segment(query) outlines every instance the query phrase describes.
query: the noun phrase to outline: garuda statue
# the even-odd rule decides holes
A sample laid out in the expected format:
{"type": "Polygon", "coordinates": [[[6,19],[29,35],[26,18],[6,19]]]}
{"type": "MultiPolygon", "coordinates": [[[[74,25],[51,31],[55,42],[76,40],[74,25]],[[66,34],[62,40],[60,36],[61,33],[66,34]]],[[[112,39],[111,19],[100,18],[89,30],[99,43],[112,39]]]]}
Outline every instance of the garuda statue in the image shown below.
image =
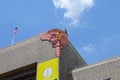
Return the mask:
{"type": "Polygon", "coordinates": [[[48,41],[52,43],[54,49],[55,47],[56,49],[56,56],[59,57],[60,55],[60,50],[64,44],[68,44],[69,42],[68,37],[67,39],[68,35],[66,28],[64,31],[56,28],[56,29],[49,30],[48,32],[45,32],[40,35],[40,39],[44,41],[48,41]]]}

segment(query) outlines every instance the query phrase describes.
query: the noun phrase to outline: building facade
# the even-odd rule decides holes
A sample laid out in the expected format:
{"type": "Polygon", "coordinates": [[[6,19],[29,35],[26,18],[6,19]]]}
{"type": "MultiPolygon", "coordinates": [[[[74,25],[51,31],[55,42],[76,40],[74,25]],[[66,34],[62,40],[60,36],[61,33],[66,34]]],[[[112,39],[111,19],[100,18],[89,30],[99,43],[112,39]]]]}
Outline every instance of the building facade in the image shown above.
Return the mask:
{"type": "Polygon", "coordinates": [[[80,68],[76,69],[72,71],[73,80],[120,80],[120,57],[114,57],[116,58],[110,59],[105,61],[90,65],[80,68]]]}
{"type": "MultiPolygon", "coordinates": [[[[55,53],[55,49],[50,42],[41,40],[39,35],[37,36],[36,36],[21,42],[10,46],[6,48],[0,50],[0,80],[36,80],[37,64],[42,62],[47,61],[51,59],[56,58],[55,53]]],[[[108,60],[98,63],[91,65],[87,65],[87,64],[74,47],[70,42],[69,44],[65,44],[61,49],[61,55],[59,58],[59,80],[119,80],[120,78],[120,57],[118,57],[108,60]]]]}

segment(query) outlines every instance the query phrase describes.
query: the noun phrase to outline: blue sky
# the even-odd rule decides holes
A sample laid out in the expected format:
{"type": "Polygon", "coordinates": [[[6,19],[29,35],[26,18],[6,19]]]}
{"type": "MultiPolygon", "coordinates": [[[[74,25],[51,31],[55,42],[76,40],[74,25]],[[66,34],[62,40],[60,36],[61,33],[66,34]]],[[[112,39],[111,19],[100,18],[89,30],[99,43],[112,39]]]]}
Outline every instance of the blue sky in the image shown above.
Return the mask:
{"type": "Polygon", "coordinates": [[[120,8],[119,10],[120,4],[120,0],[33,0],[1,0],[0,3],[0,48],[3,48],[7,46],[11,45],[11,41],[13,33],[14,27],[18,26],[18,31],[16,35],[15,36],[15,43],[17,43],[21,41],[44,32],[53,28],[58,28],[62,29],[67,28],[69,35],[69,39],[85,60],[88,64],[92,64],[109,58],[115,57],[120,55],[120,35],[119,37],[120,31],[120,8]]]}

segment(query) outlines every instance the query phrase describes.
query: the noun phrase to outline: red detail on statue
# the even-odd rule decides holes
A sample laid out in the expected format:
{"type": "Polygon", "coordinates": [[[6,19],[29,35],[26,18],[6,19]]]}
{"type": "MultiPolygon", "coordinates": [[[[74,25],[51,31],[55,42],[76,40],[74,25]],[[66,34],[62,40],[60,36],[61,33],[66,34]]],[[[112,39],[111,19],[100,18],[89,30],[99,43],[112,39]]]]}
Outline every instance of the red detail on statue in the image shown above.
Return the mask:
{"type": "Polygon", "coordinates": [[[53,30],[49,30],[48,32],[43,33],[40,35],[40,39],[46,41],[50,41],[52,44],[55,49],[56,47],[56,56],[59,57],[60,55],[60,51],[61,47],[65,44],[68,44],[69,42],[68,37],[67,39],[68,35],[66,30],[64,31],[63,31],[59,29],[51,29],[53,30]]]}

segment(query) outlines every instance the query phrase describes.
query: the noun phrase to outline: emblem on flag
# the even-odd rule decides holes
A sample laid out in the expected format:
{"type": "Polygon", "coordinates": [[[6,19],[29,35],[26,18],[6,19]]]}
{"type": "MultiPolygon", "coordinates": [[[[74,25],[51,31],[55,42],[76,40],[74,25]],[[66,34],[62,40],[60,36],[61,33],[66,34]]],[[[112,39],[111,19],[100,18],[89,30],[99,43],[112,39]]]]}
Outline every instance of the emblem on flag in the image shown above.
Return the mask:
{"type": "Polygon", "coordinates": [[[37,65],[37,73],[36,80],[59,80],[59,59],[57,58],[52,59],[41,63],[39,63],[37,65]]]}

